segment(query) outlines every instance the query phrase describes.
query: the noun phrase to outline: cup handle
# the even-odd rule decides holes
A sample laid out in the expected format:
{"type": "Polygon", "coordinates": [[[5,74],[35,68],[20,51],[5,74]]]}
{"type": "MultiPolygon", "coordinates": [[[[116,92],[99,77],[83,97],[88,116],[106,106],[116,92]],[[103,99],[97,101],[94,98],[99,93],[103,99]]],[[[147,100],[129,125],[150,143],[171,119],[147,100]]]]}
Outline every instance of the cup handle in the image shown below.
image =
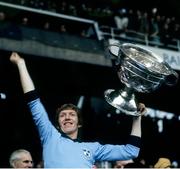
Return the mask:
{"type": "Polygon", "coordinates": [[[119,67],[121,63],[121,52],[122,54],[121,47],[122,45],[119,43],[116,43],[112,44],[108,45],[108,46],[105,51],[105,55],[108,56],[106,57],[112,60],[113,67],[115,67],[115,70],[118,71],[119,69],[119,67]]]}
{"type": "Polygon", "coordinates": [[[167,77],[165,79],[165,84],[169,86],[173,86],[173,85],[177,84],[179,76],[177,72],[172,69],[166,62],[165,64],[169,69],[171,72],[168,76],[167,74],[167,77]]]}

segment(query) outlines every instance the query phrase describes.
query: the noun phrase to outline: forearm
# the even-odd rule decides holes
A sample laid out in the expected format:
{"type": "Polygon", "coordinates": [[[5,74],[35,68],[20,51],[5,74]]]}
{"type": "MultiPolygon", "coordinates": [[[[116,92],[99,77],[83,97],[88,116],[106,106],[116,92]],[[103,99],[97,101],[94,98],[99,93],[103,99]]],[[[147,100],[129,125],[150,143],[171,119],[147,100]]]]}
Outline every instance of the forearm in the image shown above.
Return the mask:
{"type": "Polygon", "coordinates": [[[24,93],[26,93],[35,89],[34,83],[33,82],[31,78],[27,69],[26,64],[23,58],[22,60],[17,63],[17,66],[19,71],[20,79],[22,87],[24,93]]]}
{"type": "Polygon", "coordinates": [[[140,116],[138,117],[133,117],[133,121],[132,126],[131,135],[132,135],[136,136],[141,137],[141,118],[143,117],[140,116]]]}

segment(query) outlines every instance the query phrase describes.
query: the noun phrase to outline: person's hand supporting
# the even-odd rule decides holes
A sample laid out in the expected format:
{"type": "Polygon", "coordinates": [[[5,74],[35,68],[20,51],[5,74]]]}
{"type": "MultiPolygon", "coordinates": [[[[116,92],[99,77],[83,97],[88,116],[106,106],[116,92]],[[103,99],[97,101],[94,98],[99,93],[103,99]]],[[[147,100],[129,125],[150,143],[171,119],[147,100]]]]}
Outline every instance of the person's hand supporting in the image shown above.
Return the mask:
{"type": "Polygon", "coordinates": [[[138,111],[140,114],[140,116],[143,116],[147,111],[146,107],[144,103],[139,103],[138,107],[138,111]]]}

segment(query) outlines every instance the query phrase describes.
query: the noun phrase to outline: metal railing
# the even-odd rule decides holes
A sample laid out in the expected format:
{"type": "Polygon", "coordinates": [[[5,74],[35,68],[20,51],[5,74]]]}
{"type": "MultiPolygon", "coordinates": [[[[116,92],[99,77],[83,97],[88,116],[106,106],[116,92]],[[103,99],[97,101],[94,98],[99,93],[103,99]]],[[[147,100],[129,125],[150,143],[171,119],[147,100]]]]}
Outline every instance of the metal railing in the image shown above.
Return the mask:
{"type": "Polygon", "coordinates": [[[178,39],[171,39],[171,40],[165,47],[165,45],[162,41],[161,43],[160,37],[157,36],[156,39],[149,37],[149,35],[139,32],[133,30],[129,30],[123,31],[119,29],[114,27],[106,26],[105,27],[104,25],[99,27],[99,31],[100,33],[101,39],[114,39],[124,41],[130,41],[136,43],[138,43],[146,45],[153,46],[157,47],[170,49],[173,50],[180,51],[180,40],[178,39]]]}

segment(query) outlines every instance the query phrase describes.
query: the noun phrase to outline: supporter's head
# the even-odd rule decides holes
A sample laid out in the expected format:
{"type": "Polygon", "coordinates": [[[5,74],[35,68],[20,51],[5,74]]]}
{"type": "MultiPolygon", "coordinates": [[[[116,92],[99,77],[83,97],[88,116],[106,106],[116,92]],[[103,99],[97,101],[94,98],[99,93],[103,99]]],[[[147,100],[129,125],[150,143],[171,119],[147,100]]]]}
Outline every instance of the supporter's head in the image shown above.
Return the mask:
{"type": "Polygon", "coordinates": [[[171,166],[171,161],[167,158],[159,158],[157,162],[154,166],[154,168],[170,168],[171,166]]]}
{"type": "Polygon", "coordinates": [[[32,157],[29,151],[22,149],[18,149],[20,150],[16,150],[10,155],[9,162],[11,167],[14,168],[32,168],[33,166],[33,162],[32,157]]]}

